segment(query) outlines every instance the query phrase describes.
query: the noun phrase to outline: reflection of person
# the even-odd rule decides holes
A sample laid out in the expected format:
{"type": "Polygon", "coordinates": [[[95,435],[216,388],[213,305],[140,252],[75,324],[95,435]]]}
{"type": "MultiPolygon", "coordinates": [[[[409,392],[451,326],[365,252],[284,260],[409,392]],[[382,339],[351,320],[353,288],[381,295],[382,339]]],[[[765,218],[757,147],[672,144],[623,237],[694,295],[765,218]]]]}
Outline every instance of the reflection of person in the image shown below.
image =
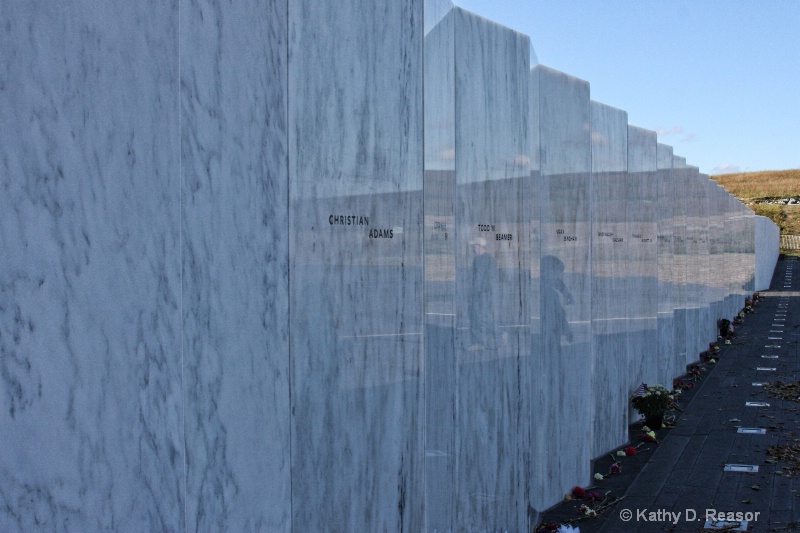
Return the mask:
{"type": "Polygon", "coordinates": [[[541,258],[541,316],[546,331],[554,332],[556,339],[560,342],[561,337],[565,336],[570,343],[574,338],[566,316],[566,312],[562,304],[562,296],[566,305],[572,304],[573,299],[563,279],[564,265],[560,259],[552,255],[548,255],[541,258]]]}
{"type": "Polygon", "coordinates": [[[469,280],[468,307],[468,314],[470,326],[470,349],[495,348],[495,286],[497,282],[497,268],[495,260],[492,255],[488,253],[486,240],[482,238],[477,238],[469,242],[475,254],[473,260],[469,280]]]}

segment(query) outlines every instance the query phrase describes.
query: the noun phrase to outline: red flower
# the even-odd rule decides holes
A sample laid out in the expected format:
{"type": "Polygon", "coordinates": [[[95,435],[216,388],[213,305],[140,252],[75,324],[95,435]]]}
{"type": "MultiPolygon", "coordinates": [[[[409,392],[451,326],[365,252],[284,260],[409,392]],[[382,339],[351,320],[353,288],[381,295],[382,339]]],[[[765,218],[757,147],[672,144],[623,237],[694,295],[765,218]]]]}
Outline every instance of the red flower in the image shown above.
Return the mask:
{"type": "Polygon", "coordinates": [[[587,494],[587,498],[591,501],[596,501],[598,502],[602,500],[602,497],[599,492],[593,491],[592,491],[587,494]]]}
{"type": "Polygon", "coordinates": [[[612,474],[618,474],[621,472],[621,468],[619,464],[617,463],[613,463],[610,467],[609,472],[612,474]]]}
{"type": "Polygon", "coordinates": [[[628,456],[632,456],[636,455],[637,451],[635,447],[633,446],[629,446],[624,450],[627,457],[628,456]]]}
{"type": "Polygon", "coordinates": [[[573,498],[577,499],[581,499],[586,495],[586,491],[582,488],[578,486],[576,486],[572,489],[572,493],[573,498]]]}

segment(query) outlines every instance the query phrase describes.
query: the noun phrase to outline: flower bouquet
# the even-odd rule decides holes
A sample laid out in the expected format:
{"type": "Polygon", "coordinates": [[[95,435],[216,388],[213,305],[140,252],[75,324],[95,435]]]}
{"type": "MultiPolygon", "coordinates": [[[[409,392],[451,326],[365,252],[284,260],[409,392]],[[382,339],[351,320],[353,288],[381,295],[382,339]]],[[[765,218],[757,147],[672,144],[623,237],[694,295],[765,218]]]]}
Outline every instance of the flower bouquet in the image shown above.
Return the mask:
{"type": "Polygon", "coordinates": [[[673,406],[678,391],[671,391],[660,385],[649,385],[642,384],[637,391],[635,395],[631,397],[630,401],[632,406],[645,418],[646,425],[656,429],[660,429],[662,425],[664,412],[673,406]]]}

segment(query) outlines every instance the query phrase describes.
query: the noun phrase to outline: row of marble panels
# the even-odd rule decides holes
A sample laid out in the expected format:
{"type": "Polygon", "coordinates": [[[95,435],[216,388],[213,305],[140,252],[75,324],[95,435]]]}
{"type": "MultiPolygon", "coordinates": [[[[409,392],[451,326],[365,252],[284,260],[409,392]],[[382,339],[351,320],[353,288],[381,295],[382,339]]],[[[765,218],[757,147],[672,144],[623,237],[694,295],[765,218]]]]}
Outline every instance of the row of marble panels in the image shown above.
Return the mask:
{"type": "Polygon", "coordinates": [[[628,125],[626,113],[590,100],[589,83],[545,67],[531,68],[529,37],[443,2],[273,0],[269,2],[134,4],[120,2],[18,3],[1,13],[3,51],[1,178],[0,286],[1,430],[6,451],[0,459],[0,530],[322,531],[329,530],[522,531],[571,486],[589,483],[589,460],[624,442],[630,420],[626,397],[641,381],[670,383],[714,336],[716,318],[733,316],[758,280],[769,280],[777,248],[775,230],[656,139],[655,133],[628,125]]]}

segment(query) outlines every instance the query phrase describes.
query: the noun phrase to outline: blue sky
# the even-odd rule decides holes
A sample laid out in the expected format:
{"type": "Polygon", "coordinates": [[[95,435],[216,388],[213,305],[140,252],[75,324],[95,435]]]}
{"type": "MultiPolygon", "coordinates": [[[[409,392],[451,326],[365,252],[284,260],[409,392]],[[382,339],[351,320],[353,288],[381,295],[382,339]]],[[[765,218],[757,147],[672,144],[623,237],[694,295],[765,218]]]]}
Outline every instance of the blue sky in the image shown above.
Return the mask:
{"type": "Polygon", "coordinates": [[[800,168],[800,0],[593,0],[455,0],[454,4],[529,36],[540,63],[590,82],[592,99],[627,111],[631,124],[659,132],[659,142],[674,146],[675,152],[706,174],[800,168]]]}

